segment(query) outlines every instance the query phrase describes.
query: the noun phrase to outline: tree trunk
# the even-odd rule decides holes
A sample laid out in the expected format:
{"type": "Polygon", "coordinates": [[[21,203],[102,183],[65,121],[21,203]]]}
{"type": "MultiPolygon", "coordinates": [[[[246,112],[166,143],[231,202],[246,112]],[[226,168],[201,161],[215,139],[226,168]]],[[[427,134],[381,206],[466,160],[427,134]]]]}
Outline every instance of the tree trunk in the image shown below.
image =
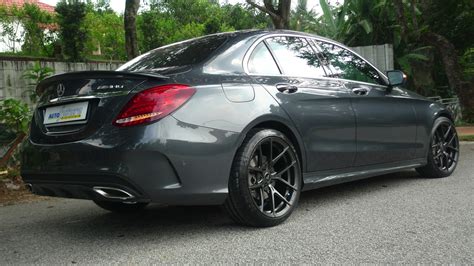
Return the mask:
{"type": "Polygon", "coordinates": [[[12,156],[14,153],[14,152],[19,145],[24,139],[26,135],[27,134],[21,133],[17,133],[19,134],[14,141],[3,157],[0,160],[0,167],[6,166],[9,160],[12,156]]]}
{"type": "Polygon", "coordinates": [[[140,0],[126,0],[125,6],[124,17],[125,41],[125,45],[127,56],[129,60],[139,55],[138,48],[137,38],[136,25],[136,17],[140,4],[140,0]]]}
{"type": "Polygon", "coordinates": [[[405,12],[404,9],[404,5],[402,1],[403,0],[393,0],[397,16],[397,20],[400,25],[401,29],[401,35],[402,39],[406,41],[407,40],[408,24],[406,20],[405,12]]]}
{"type": "Polygon", "coordinates": [[[276,9],[273,3],[273,0],[264,0],[264,7],[257,4],[252,0],[246,0],[247,3],[253,7],[258,9],[262,12],[267,13],[270,17],[274,25],[275,29],[289,29],[290,24],[291,4],[291,0],[278,0],[278,4],[276,9]]]}
{"type": "Polygon", "coordinates": [[[474,87],[472,82],[464,81],[463,76],[462,69],[458,61],[458,56],[454,46],[448,39],[441,35],[428,31],[423,34],[422,37],[427,43],[435,48],[442,58],[444,68],[450,87],[452,88],[459,98],[462,109],[462,116],[464,121],[469,122],[474,122],[474,87]]]}

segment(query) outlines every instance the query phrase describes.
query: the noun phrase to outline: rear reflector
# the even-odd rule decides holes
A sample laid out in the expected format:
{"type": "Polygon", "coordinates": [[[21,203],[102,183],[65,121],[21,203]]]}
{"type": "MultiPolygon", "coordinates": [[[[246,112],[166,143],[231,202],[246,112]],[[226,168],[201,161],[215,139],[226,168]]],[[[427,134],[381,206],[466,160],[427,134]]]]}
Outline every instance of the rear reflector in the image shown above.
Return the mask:
{"type": "Polygon", "coordinates": [[[180,84],[169,84],[151,88],[143,91],[134,96],[125,106],[113,123],[115,126],[122,127],[132,126],[141,124],[150,123],[158,120],[170,114],[181,106],[195,93],[195,89],[189,86],[180,84]]]}

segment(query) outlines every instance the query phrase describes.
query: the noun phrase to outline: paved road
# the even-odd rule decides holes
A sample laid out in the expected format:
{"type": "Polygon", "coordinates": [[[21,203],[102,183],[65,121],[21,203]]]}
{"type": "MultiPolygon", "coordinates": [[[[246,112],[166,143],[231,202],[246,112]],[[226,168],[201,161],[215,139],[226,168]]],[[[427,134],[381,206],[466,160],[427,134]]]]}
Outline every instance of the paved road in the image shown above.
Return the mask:
{"type": "Polygon", "coordinates": [[[474,264],[474,144],[463,144],[462,149],[462,159],[455,174],[449,178],[433,180],[421,178],[411,171],[379,177],[304,193],[299,208],[287,222],[280,226],[266,229],[245,228],[234,225],[218,207],[166,207],[152,206],[142,213],[127,217],[118,216],[101,210],[88,201],[72,200],[54,200],[4,207],[0,208],[0,264],[23,264],[39,263],[43,264],[98,263],[233,263],[237,262],[296,263],[446,263],[474,264]]]}

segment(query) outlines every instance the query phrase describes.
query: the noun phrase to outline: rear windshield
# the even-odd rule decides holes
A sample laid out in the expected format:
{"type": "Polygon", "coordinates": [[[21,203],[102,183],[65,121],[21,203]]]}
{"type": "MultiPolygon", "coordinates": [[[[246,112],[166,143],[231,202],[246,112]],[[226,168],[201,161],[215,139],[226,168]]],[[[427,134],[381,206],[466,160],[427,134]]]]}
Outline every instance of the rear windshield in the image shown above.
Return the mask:
{"type": "Polygon", "coordinates": [[[131,71],[158,70],[166,68],[183,66],[195,64],[203,61],[214,51],[224,43],[227,39],[229,35],[213,35],[191,40],[158,48],[135,58],[121,66],[117,71],[131,71]]]}

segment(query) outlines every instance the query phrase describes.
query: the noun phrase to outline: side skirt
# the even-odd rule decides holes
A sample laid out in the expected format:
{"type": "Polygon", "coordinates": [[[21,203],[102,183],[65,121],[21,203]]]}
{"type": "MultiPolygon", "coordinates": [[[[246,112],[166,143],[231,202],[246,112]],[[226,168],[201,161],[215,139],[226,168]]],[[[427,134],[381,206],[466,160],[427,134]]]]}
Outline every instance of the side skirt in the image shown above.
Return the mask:
{"type": "Polygon", "coordinates": [[[367,178],[406,170],[426,165],[426,158],[413,159],[414,160],[391,163],[349,168],[326,171],[311,172],[302,174],[304,183],[303,191],[324,187],[333,185],[367,178]]]}

